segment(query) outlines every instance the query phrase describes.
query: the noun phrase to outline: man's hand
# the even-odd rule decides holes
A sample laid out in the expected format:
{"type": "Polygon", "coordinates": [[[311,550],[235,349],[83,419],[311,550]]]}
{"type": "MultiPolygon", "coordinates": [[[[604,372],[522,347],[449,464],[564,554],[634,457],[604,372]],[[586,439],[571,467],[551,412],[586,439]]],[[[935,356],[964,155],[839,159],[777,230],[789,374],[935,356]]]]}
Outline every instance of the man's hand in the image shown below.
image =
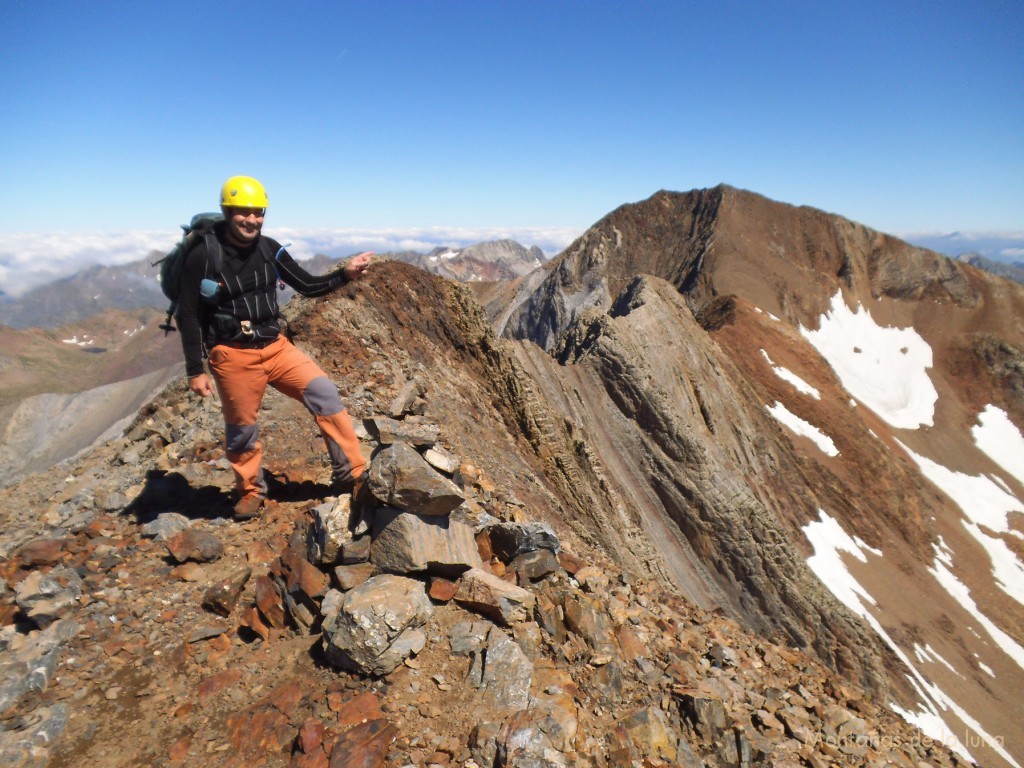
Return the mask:
{"type": "Polygon", "coordinates": [[[373,252],[363,252],[349,259],[344,268],[344,273],[349,280],[357,280],[363,275],[370,264],[371,258],[374,254],[373,252]]]}
{"type": "Polygon", "coordinates": [[[209,396],[213,394],[213,387],[209,375],[205,373],[195,376],[188,379],[189,389],[203,397],[209,396]]]}

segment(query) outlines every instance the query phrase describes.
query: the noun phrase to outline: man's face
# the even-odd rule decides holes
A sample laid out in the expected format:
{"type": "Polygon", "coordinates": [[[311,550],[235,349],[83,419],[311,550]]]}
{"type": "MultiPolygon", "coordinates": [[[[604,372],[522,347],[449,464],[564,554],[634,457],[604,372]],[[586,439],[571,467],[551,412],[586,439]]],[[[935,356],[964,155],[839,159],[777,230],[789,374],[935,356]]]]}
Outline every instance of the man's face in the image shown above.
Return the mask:
{"type": "Polygon", "coordinates": [[[228,224],[227,230],[229,238],[237,245],[246,246],[254,243],[260,233],[266,209],[258,208],[246,208],[228,207],[223,210],[228,224]]]}

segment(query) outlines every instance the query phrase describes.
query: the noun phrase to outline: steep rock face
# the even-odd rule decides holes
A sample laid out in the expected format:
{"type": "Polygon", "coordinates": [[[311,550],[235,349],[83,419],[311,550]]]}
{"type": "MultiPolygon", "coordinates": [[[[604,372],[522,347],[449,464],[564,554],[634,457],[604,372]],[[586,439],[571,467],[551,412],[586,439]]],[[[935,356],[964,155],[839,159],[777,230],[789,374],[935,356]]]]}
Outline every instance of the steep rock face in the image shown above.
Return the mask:
{"type": "MultiPolygon", "coordinates": [[[[573,326],[556,352],[563,365],[516,347],[547,403],[558,403],[576,441],[586,441],[589,450],[558,458],[560,466],[578,465],[565,475],[567,486],[578,488],[587,473],[600,477],[600,493],[578,509],[580,527],[598,532],[618,557],[638,568],[670,576],[690,599],[706,608],[722,607],[761,633],[782,636],[795,645],[813,648],[826,662],[878,690],[887,688],[877,642],[844,611],[807,568],[784,523],[752,491],[732,457],[742,455],[768,478],[783,469],[762,458],[780,456],[787,460],[786,438],[746,389],[739,371],[694,321],[677,290],[657,278],[638,278],[624,291],[609,313],[573,326]],[[650,551],[660,549],[662,562],[650,551]]],[[[794,492],[808,495],[807,483],[794,492]]]]}

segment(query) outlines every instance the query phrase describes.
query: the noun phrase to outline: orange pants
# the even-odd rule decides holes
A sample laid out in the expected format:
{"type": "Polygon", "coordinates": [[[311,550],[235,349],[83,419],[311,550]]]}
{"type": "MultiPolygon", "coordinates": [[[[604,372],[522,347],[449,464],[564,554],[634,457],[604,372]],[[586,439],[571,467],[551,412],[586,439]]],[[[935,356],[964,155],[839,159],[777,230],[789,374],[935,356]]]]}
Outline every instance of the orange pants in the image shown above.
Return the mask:
{"type": "Polygon", "coordinates": [[[340,398],[336,387],[313,361],[282,335],[267,347],[260,349],[238,348],[222,344],[214,346],[209,353],[209,365],[220,395],[225,424],[225,440],[227,457],[235,473],[236,489],[240,497],[267,493],[261,465],[262,453],[257,421],[259,409],[268,384],[289,397],[301,401],[314,417],[324,439],[333,466],[332,481],[345,481],[359,477],[366,467],[350,417],[340,398]]]}

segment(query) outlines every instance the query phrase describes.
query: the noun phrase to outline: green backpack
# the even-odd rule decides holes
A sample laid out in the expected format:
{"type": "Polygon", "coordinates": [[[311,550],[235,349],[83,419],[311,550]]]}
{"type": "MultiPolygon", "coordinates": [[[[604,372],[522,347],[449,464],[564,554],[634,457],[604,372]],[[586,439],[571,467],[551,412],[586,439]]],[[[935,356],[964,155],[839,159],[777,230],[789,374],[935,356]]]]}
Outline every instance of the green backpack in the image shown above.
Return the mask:
{"type": "Polygon", "coordinates": [[[215,225],[225,220],[221,212],[207,212],[194,215],[188,225],[181,225],[184,234],[181,239],[167,255],[151,265],[160,267],[159,280],[163,293],[171,301],[164,324],[158,326],[165,331],[165,335],[176,330],[172,320],[177,316],[183,269],[188,254],[201,239],[205,241],[213,262],[213,273],[219,273],[221,268],[222,250],[213,230],[215,225]]]}

